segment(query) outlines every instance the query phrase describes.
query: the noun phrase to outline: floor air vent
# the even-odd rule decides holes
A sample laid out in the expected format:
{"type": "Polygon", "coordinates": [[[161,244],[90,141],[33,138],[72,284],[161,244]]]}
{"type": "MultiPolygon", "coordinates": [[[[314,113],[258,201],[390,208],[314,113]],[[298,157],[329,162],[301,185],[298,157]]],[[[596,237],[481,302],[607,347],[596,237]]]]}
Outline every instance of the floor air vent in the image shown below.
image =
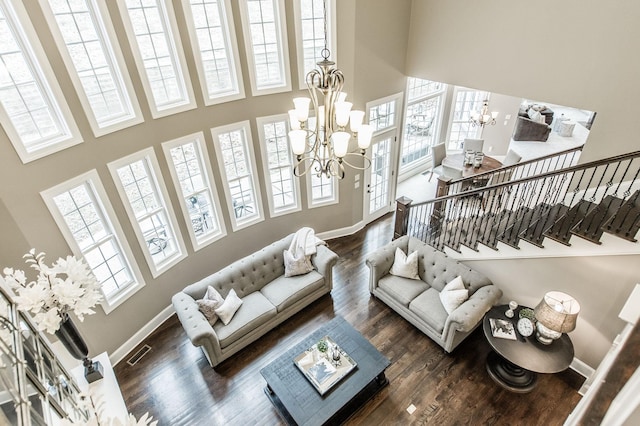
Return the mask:
{"type": "Polygon", "coordinates": [[[131,365],[132,366],[136,364],[141,359],[152,349],[149,345],[144,345],[144,346],[134,354],[131,358],[127,360],[127,364],[131,365]]]}

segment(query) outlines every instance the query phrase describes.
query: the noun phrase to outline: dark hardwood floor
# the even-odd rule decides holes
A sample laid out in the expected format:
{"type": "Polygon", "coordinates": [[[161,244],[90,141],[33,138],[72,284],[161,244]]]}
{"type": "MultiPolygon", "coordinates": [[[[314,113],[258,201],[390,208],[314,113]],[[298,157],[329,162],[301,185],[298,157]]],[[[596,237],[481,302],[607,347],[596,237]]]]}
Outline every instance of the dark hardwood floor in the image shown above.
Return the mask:
{"type": "Polygon", "coordinates": [[[554,375],[541,375],[536,389],[528,394],[515,394],[503,389],[492,381],[485,370],[485,359],[490,349],[480,327],[451,354],[446,354],[440,347],[368,292],[368,269],[363,261],[367,253],[390,241],[392,234],[392,216],[388,215],[354,235],[328,241],[330,248],[340,255],[340,259],[334,270],[334,288],[330,296],[325,296],[216,368],[210,368],[200,349],[191,346],[175,314],[141,343],[151,345],[151,350],[133,367],[123,361],[114,368],[128,409],[138,417],[148,411],[162,425],[268,425],[283,424],[263,391],[265,384],[259,370],[277,357],[281,351],[293,345],[335,315],[341,315],[358,330],[392,362],[386,373],[390,384],[349,419],[349,425],[445,425],[458,424],[481,425],[561,425],[580,399],[577,392],[584,378],[570,370],[554,375]],[[411,403],[417,408],[412,415],[405,411],[411,403]]]}

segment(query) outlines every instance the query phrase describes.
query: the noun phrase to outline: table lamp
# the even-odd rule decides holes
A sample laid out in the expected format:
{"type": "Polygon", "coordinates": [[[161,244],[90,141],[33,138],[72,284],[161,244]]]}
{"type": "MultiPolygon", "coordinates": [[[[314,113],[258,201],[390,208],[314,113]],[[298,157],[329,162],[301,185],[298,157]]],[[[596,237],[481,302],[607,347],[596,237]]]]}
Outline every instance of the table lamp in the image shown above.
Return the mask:
{"type": "Polygon", "coordinates": [[[577,317],[580,310],[580,305],[573,297],[565,293],[557,291],[552,291],[545,294],[543,298],[534,310],[535,317],[537,322],[536,327],[536,338],[541,344],[549,345],[555,340],[561,337],[562,333],[566,333],[575,329],[577,317]]]}

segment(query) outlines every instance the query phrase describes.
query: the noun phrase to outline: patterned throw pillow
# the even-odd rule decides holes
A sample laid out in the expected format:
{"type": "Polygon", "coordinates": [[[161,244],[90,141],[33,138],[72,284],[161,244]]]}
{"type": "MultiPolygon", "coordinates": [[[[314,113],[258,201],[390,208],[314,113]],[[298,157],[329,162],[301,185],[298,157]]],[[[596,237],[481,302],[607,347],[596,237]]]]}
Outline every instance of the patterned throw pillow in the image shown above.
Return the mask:
{"type": "Polygon", "coordinates": [[[210,324],[213,326],[217,320],[218,316],[214,310],[224,303],[224,299],[216,289],[209,285],[207,291],[203,299],[200,299],[196,301],[199,309],[203,314],[210,324]]]}
{"type": "Polygon", "coordinates": [[[299,258],[297,258],[292,255],[290,251],[284,249],[283,253],[285,270],[285,277],[289,277],[306,274],[314,269],[309,257],[301,253],[299,258]]]}

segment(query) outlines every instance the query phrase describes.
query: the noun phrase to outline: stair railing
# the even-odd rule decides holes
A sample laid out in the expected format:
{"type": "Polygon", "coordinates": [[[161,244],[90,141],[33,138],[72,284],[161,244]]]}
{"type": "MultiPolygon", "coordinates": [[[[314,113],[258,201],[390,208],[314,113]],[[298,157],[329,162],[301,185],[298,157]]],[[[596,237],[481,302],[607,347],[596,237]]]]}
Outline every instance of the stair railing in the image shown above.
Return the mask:
{"type": "MultiPolygon", "coordinates": [[[[545,236],[566,244],[578,225],[581,236],[597,243],[603,229],[618,235],[631,232],[622,228],[622,224],[638,223],[638,211],[630,208],[619,210],[617,217],[605,216],[610,207],[617,207],[640,193],[640,151],[626,154],[507,181],[493,185],[451,194],[413,205],[407,198],[399,199],[394,237],[407,234],[412,235],[441,250],[446,246],[459,252],[462,244],[476,250],[480,243],[496,249],[498,240],[517,248],[521,238],[540,246],[545,236]]],[[[500,169],[494,173],[504,173],[509,171],[500,169]]],[[[628,239],[633,239],[634,235],[627,235],[628,239]]]]}
{"type": "Polygon", "coordinates": [[[450,188],[449,193],[458,192],[460,188],[466,188],[468,182],[488,181],[492,175],[508,170],[511,174],[511,180],[515,180],[565,168],[571,166],[576,165],[584,145],[580,146],[547,155],[520,162],[514,165],[502,167],[499,169],[480,173],[470,177],[459,178],[448,181],[447,184],[450,188]]]}

